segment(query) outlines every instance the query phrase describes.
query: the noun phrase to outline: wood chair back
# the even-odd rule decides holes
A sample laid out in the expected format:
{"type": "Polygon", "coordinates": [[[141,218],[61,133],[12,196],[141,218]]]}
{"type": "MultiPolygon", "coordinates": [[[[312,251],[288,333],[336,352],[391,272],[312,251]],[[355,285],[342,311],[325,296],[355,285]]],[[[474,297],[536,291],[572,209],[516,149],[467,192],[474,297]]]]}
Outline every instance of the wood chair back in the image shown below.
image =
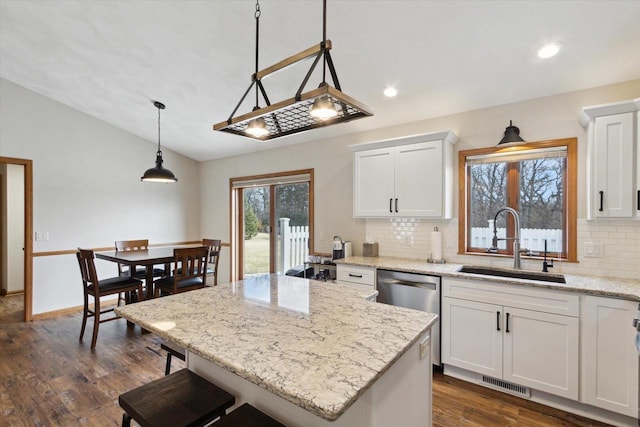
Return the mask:
{"type": "Polygon", "coordinates": [[[156,281],[156,296],[159,296],[160,291],[168,291],[173,294],[190,290],[202,288],[206,285],[207,267],[209,252],[208,246],[199,246],[201,247],[183,248],[174,248],[174,267],[172,279],[172,288],[167,290],[166,283],[167,277],[156,281]]]}
{"type": "Polygon", "coordinates": [[[97,276],[94,259],[94,251],[89,249],[82,249],[78,248],[78,252],[76,253],[79,264],[82,279],[84,287],[84,292],[94,295],[99,299],[100,293],[99,282],[97,276]]]}
{"type": "MultiPolygon", "coordinates": [[[[116,253],[120,251],[137,251],[148,250],[149,247],[149,243],[148,239],[140,239],[138,240],[129,240],[115,241],[115,245],[116,253]]],[[[121,275],[126,271],[128,271],[128,266],[118,263],[117,265],[118,269],[118,274],[121,275]]]]}
{"type": "MultiPolygon", "coordinates": [[[[209,257],[208,264],[213,266],[214,286],[217,286],[218,282],[218,274],[217,276],[221,245],[221,240],[217,239],[203,239],[202,241],[203,245],[209,247],[209,257]]],[[[209,270],[207,274],[212,274],[209,270]]]]}

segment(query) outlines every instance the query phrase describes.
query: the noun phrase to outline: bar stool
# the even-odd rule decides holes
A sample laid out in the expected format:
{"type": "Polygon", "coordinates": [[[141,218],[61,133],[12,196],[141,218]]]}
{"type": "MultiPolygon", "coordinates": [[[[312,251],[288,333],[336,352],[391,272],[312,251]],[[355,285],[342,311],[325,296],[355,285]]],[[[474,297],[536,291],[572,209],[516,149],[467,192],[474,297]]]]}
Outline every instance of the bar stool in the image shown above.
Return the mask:
{"type": "Polygon", "coordinates": [[[169,375],[171,370],[171,366],[172,356],[176,357],[183,361],[186,359],[185,352],[184,348],[182,348],[175,344],[169,341],[163,341],[161,344],[161,349],[167,351],[167,355],[165,371],[165,375],[169,375]]]}
{"type": "Polygon", "coordinates": [[[127,392],[119,396],[119,404],[124,410],[122,422],[122,427],[129,427],[132,419],[144,427],[204,426],[219,417],[225,417],[227,409],[235,404],[235,397],[187,369],[183,369],[127,392]]]}
{"type": "Polygon", "coordinates": [[[285,427],[285,425],[280,423],[247,403],[245,403],[231,412],[225,417],[213,424],[214,427],[235,427],[239,426],[246,427],[285,427]]]}

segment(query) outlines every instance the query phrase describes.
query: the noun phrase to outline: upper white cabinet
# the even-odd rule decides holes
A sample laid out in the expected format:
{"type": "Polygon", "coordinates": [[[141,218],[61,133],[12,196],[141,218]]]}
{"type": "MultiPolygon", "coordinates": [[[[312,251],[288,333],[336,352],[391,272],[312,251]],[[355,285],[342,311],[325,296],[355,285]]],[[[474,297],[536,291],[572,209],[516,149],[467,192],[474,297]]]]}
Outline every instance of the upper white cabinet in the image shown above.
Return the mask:
{"type": "Polygon", "coordinates": [[[453,184],[453,151],[452,146],[458,139],[451,131],[446,131],[361,144],[350,147],[354,150],[354,217],[386,217],[393,216],[426,217],[447,219],[452,217],[453,184]]]}
{"type": "Polygon", "coordinates": [[[588,194],[588,219],[613,218],[625,218],[640,217],[640,150],[638,140],[638,111],[640,107],[640,98],[632,101],[583,108],[580,122],[588,131],[588,194]]]}

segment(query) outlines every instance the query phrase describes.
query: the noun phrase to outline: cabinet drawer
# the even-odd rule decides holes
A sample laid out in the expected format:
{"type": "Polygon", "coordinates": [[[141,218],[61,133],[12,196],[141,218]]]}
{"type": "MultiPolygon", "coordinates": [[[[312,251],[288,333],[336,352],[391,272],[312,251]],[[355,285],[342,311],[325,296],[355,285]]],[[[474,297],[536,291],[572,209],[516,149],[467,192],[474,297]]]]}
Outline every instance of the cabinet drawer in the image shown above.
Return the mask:
{"type": "Polygon", "coordinates": [[[343,282],[354,283],[373,286],[375,285],[375,268],[364,267],[348,266],[338,265],[337,270],[337,282],[343,282]]]}
{"type": "Polygon", "coordinates": [[[444,278],[443,283],[443,296],[507,306],[549,313],[575,317],[579,317],[579,295],[551,290],[527,287],[523,285],[506,285],[482,281],[444,278]]]}

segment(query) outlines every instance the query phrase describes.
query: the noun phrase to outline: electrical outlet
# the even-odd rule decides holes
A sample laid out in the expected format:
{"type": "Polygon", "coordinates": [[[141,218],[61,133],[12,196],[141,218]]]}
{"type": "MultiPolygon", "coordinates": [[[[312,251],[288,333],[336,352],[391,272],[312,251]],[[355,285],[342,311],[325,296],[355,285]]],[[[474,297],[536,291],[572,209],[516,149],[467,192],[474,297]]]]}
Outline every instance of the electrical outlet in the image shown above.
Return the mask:
{"type": "Polygon", "coordinates": [[[584,257],[600,258],[604,256],[602,244],[598,244],[593,242],[585,242],[584,245],[584,257]]]}
{"type": "Polygon", "coordinates": [[[45,241],[49,240],[49,233],[47,232],[35,232],[35,240],[38,241],[45,241]]]}
{"type": "Polygon", "coordinates": [[[448,236],[446,239],[445,248],[448,249],[453,249],[454,247],[454,239],[452,236],[448,236]]]}

